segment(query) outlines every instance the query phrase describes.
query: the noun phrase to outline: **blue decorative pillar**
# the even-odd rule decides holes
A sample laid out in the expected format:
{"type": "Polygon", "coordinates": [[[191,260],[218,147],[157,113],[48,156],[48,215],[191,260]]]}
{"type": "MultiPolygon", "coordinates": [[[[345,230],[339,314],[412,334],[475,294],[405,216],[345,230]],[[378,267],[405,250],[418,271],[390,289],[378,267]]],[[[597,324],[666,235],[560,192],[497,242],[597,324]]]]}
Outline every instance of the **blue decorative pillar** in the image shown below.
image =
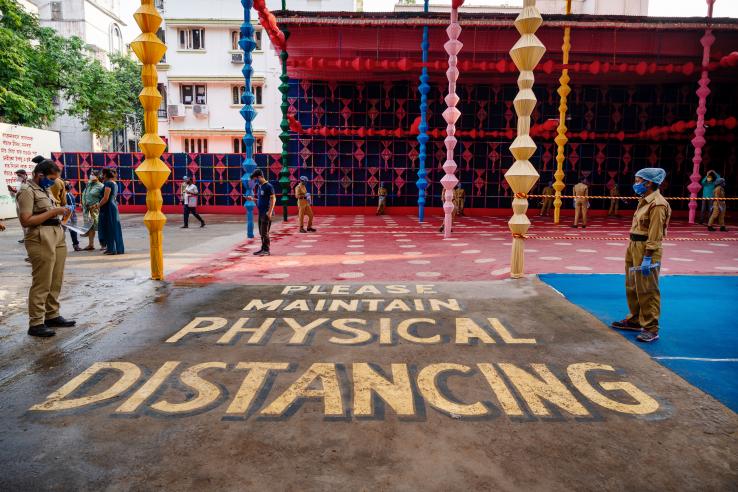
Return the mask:
{"type": "MultiPolygon", "coordinates": [[[[423,27],[423,34],[421,46],[422,50],[422,60],[423,64],[419,87],[420,99],[420,117],[419,134],[417,138],[419,145],[419,160],[418,179],[416,183],[418,190],[418,214],[419,222],[424,222],[424,209],[426,201],[426,191],[428,184],[426,177],[427,173],[425,166],[427,154],[427,143],[429,139],[427,132],[428,128],[427,121],[427,108],[428,110],[427,96],[430,90],[428,70],[425,65],[428,61],[429,41],[429,28],[427,25],[423,27]]],[[[429,0],[424,0],[424,11],[426,14],[429,10],[429,0]]]]}
{"type": "Polygon", "coordinates": [[[241,26],[239,46],[244,50],[244,66],[242,72],[244,76],[245,86],[241,101],[244,105],[240,112],[245,121],[245,134],[243,138],[246,156],[242,164],[244,173],[241,179],[245,197],[247,197],[244,204],[247,214],[247,238],[254,238],[254,213],[255,203],[247,198],[253,196],[253,191],[250,185],[250,175],[257,167],[253,157],[254,142],[252,122],[256,116],[256,112],[253,106],[254,102],[254,96],[251,90],[251,78],[253,74],[252,61],[252,52],[256,46],[254,39],[254,30],[251,24],[250,16],[253,0],[241,0],[244,10],[244,21],[241,26]]]}

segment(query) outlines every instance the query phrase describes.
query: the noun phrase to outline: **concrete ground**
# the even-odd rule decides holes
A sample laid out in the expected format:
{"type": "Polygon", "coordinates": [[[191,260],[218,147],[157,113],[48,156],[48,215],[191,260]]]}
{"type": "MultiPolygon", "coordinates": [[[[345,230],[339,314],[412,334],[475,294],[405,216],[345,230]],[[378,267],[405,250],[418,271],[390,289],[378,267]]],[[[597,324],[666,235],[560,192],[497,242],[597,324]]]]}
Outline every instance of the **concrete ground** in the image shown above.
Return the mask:
{"type": "MultiPolygon", "coordinates": [[[[15,224],[0,236],[4,280],[0,353],[0,489],[123,490],[176,489],[220,490],[351,489],[410,490],[591,490],[729,490],[738,482],[738,416],[655,361],[534,277],[517,280],[475,280],[410,276],[408,270],[385,268],[380,279],[326,277],[320,282],[282,277],[263,279],[248,275],[211,279],[215,258],[230,258],[231,268],[251,260],[240,217],[207,217],[207,229],[178,230],[179,218],[173,216],[164,236],[170,282],[149,282],[146,232],[137,216],[124,217],[125,256],[109,258],[96,253],[70,253],[64,295],[64,315],[77,317],[79,325],[45,341],[25,336],[24,296],[30,279],[15,224]]],[[[277,222],[275,246],[305,240],[277,222]]],[[[400,242],[383,242],[389,254],[401,255],[400,242]]],[[[348,243],[356,230],[346,229],[341,240],[348,243]]],[[[360,255],[340,255],[335,264],[360,255]]]]}

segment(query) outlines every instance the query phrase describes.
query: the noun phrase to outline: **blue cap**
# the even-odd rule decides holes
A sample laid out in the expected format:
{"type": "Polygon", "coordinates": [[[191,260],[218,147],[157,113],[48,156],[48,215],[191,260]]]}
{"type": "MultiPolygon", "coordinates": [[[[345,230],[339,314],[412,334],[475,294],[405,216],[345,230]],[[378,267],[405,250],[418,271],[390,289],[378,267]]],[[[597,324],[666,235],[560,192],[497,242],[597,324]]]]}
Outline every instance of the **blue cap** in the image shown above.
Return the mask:
{"type": "Polygon", "coordinates": [[[300,181],[308,182],[309,181],[308,177],[304,176],[300,176],[300,181]]]}
{"type": "Polygon", "coordinates": [[[655,183],[659,185],[663,182],[666,176],[666,171],[661,168],[643,168],[636,173],[635,176],[651,182],[655,183]]]}

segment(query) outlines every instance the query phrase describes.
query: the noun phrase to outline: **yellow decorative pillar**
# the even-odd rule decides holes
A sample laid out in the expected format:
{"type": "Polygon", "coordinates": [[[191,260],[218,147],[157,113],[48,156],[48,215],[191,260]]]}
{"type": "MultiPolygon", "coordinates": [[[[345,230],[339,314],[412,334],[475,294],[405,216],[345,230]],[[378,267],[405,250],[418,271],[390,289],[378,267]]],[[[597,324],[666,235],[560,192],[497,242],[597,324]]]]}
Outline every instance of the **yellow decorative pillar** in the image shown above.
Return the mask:
{"type": "Polygon", "coordinates": [[[157,113],[162,97],[157,88],[158,78],[156,66],[166,52],[166,45],[155,35],[162,22],[162,18],[154,5],[154,0],[141,0],[141,7],[135,12],[134,17],[142,32],[131,44],[131,47],[143,65],[141,73],[143,89],[139,97],[144,110],[144,134],[138,144],[146,159],[134,170],[147,189],[146,202],[148,207],[143,221],[149,231],[150,244],[151,278],[157,280],[164,280],[163,253],[163,228],[166,222],[166,217],[161,211],[163,202],[161,188],[169,176],[170,170],[160,158],[166,147],[165,143],[158,135],[158,124],[157,113]]]}
{"type": "MultiPolygon", "coordinates": [[[[559,115],[559,124],[557,128],[557,136],[555,139],[557,146],[557,154],[556,159],[557,165],[557,169],[554,175],[555,181],[553,186],[555,190],[554,209],[554,224],[560,223],[560,211],[562,203],[561,197],[563,189],[565,188],[563,166],[565,159],[564,154],[565,146],[568,140],[566,133],[568,130],[565,123],[567,110],[567,97],[571,91],[568,84],[570,80],[568,73],[568,68],[563,68],[561,77],[559,78],[560,86],[557,91],[560,96],[559,115]]],[[[564,30],[564,36],[562,48],[563,59],[562,62],[565,65],[569,63],[570,39],[570,27],[566,26],[564,30]]],[[[571,0],[567,0],[566,5],[566,14],[571,15],[571,0]]]]}
{"type": "Polygon", "coordinates": [[[517,135],[510,147],[510,151],[515,158],[515,162],[505,174],[505,178],[515,194],[512,204],[514,214],[508,223],[513,236],[511,262],[511,278],[519,278],[523,276],[524,266],[524,243],[525,235],[531,225],[526,213],[528,206],[527,194],[539,178],[539,175],[529,160],[536,150],[536,145],[530,136],[531,115],[537,102],[536,97],[532,89],[534,82],[533,70],[545,52],[545,47],[534,34],[542,23],[541,15],[535,5],[535,0],[524,0],[523,8],[514,23],[521,36],[510,51],[510,56],[520,72],[517,83],[520,90],[513,101],[517,116],[517,135]]]}

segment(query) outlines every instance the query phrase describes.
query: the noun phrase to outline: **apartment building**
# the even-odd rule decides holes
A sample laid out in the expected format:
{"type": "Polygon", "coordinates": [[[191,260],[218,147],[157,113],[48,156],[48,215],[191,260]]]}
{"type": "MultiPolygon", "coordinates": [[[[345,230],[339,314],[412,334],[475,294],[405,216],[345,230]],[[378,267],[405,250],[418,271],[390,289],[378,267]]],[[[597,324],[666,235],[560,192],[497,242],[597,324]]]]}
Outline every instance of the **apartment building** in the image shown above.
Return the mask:
{"type": "MultiPolygon", "coordinates": [[[[244,120],[239,112],[242,106],[240,99],[244,90],[243,67],[243,53],[238,44],[243,16],[243,12],[240,2],[231,0],[157,0],[156,4],[164,18],[160,36],[168,46],[166,57],[159,66],[159,89],[164,97],[159,112],[160,135],[167,140],[170,152],[205,153],[243,153],[244,120]]],[[[258,22],[256,12],[252,11],[251,22],[254,27],[257,47],[252,56],[253,64],[252,90],[255,95],[257,116],[253,123],[253,129],[256,140],[255,152],[281,152],[281,143],[279,139],[281,115],[281,94],[279,90],[281,70],[280,59],[258,22]]],[[[350,11],[354,9],[354,0],[290,0],[288,7],[293,10],[350,11]]],[[[266,3],[271,10],[282,8],[280,0],[271,0],[266,3]]]]}

